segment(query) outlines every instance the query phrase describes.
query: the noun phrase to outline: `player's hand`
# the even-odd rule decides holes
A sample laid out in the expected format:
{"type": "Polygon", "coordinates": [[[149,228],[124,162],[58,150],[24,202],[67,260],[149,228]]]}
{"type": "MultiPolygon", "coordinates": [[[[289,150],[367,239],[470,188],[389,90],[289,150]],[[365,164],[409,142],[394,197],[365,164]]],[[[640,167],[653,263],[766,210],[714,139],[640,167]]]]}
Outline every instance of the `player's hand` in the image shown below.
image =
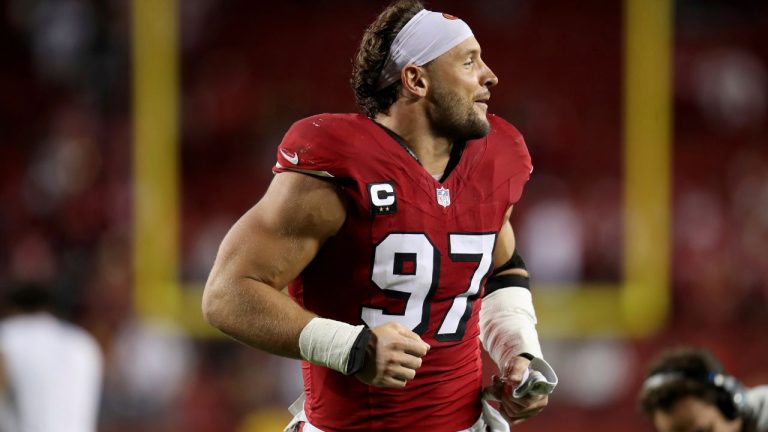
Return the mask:
{"type": "Polygon", "coordinates": [[[415,333],[396,322],[391,322],[371,328],[372,333],[363,370],[355,376],[366,384],[380,387],[401,388],[405,386],[408,380],[412,380],[415,376],[416,371],[422,364],[422,357],[427,353],[430,347],[415,333]]]}
{"type": "Polygon", "coordinates": [[[500,379],[497,375],[493,377],[492,389],[494,395],[500,402],[500,411],[504,418],[511,424],[517,424],[531,417],[536,415],[544,409],[548,403],[548,396],[536,395],[527,395],[521,398],[514,398],[513,393],[514,389],[519,386],[523,377],[524,371],[528,368],[530,361],[526,357],[516,356],[506,366],[500,379]]]}

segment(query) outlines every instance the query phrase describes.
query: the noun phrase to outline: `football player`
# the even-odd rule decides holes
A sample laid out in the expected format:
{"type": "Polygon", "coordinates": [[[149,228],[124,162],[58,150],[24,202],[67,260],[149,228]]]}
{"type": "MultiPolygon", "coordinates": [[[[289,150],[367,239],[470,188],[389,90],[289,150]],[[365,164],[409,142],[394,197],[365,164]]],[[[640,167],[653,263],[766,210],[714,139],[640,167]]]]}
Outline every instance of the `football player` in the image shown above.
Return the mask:
{"type": "Polygon", "coordinates": [[[295,420],[290,426],[309,431],[375,430],[380,431],[419,431],[508,430],[508,425],[539,413],[546,405],[556,377],[542,357],[525,266],[516,249],[510,215],[533,169],[523,137],[509,122],[488,113],[489,99],[499,80],[483,59],[480,45],[467,23],[451,15],[426,10],[417,0],[403,0],[388,6],[365,31],[353,68],[352,85],[362,114],[321,114],[297,121],[286,133],[278,149],[275,176],[264,197],[235,224],[224,239],[206,286],[203,302],[204,315],[211,324],[244,343],[278,355],[303,359],[304,397],[294,406],[295,420]],[[500,401],[499,413],[481,399],[481,342],[499,367],[501,376],[486,394],[500,401]],[[524,377],[536,377],[537,384],[519,387],[524,377]],[[290,296],[279,291],[288,285],[290,296]]]}

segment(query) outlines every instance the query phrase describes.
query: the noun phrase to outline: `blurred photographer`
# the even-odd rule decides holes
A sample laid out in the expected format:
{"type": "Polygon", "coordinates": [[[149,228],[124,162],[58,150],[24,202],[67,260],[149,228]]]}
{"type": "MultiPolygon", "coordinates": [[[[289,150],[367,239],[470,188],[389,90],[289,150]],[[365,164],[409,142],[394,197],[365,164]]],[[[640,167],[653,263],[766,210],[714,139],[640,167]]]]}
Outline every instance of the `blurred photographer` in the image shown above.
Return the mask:
{"type": "Polygon", "coordinates": [[[661,353],[651,364],[639,396],[640,408],[644,414],[650,418],[658,432],[768,432],[768,386],[746,388],[734,377],[726,374],[720,362],[709,352],[705,350],[689,348],[682,348],[661,353]]]}

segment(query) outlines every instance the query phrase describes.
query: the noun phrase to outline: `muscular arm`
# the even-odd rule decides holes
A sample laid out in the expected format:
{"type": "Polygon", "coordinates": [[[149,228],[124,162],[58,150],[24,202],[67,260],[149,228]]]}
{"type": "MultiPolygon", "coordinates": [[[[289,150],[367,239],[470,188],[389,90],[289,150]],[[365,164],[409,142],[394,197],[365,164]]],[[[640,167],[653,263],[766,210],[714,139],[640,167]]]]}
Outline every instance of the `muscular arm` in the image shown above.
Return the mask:
{"type": "MultiPolygon", "coordinates": [[[[504,269],[495,271],[490,280],[494,280],[496,289],[500,286],[504,287],[497,296],[496,290],[489,294],[491,284],[489,281],[483,304],[487,307],[481,313],[481,334],[493,327],[496,338],[482,340],[486,350],[496,346],[502,338],[512,351],[504,353],[504,357],[514,353],[522,358],[514,361],[518,365],[511,371],[505,371],[506,365],[498,364],[502,373],[512,372],[514,376],[527,367],[528,359],[532,355],[538,354],[538,338],[534,331],[521,332],[522,328],[517,326],[527,327],[531,325],[529,319],[535,324],[535,318],[528,289],[510,284],[509,275],[521,276],[528,279],[529,274],[522,263],[517,267],[517,261],[512,259],[516,246],[515,236],[509,219],[513,209],[511,205],[504,217],[504,221],[498,235],[493,257],[494,267],[504,269]],[[533,348],[533,352],[519,351],[526,347],[533,348]],[[520,317],[526,317],[521,321],[509,321],[513,316],[516,320],[520,317]],[[504,304],[499,303],[498,296],[505,297],[504,304]],[[519,313],[529,308],[530,315],[519,313]],[[509,315],[510,307],[515,315],[509,315]],[[496,312],[500,310],[504,312],[500,315],[496,312]],[[534,346],[530,346],[530,342],[535,342],[534,346]],[[528,308],[521,302],[528,303],[528,308]],[[490,309],[493,313],[484,312],[490,309]],[[522,343],[526,339],[528,344],[522,343]],[[493,306],[488,302],[493,301],[493,306]]],[[[489,351],[496,362],[501,361],[499,352],[493,353],[489,351]]]]}
{"type": "MultiPolygon", "coordinates": [[[[510,222],[510,218],[513,208],[511,206],[507,211],[504,217],[504,221],[502,227],[498,233],[497,240],[493,255],[493,261],[494,267],[498,267],[508,262],[514,253],[516,246],[516,242],[513,230],[510,222]]],[[[518,268],[512,268],[498,273],[499,275],[512,274],[516,274],[527,277],[529,275],[526,269],[518,268]]]]}
{"type": "MultiPolygon", "coordinates": [[[[319,324],[316,315],[302,308],[281,290],[307,266],[327,239],[337,233],[345,219],[345,207],[335,187],[329,183],[303,174],[284,172],[276,175],[265,196],[232,227],[222,242],[203,294],[203,314],[208,322],[239,341],[271,353],[287,357],[302,358],[300,339],[305,328],[332,325],[331,338],[312,339],[320,330],[309,331],[306,340],[315,349],[306,360],[324,365],[334,351],[330,346],[337,342],[339,326],[348,329],[350,325],[328,320],[319,324]]],[[[419,336],[396,322],[391,322],[370,329],[371,333],[364,366],[355,376],[367,384],[386,387],[402,387],[413,377],[429,347],[419,336]]],[[[338,364],[334,370],[345,371],[338,364]]]]}
{"type": "Polygon", "coordinates": [[[227,234],[220,247],[203,295],[203,315],[208,322],[239,341],[260,349],[286,357],[300,358],[298,341],[301,331],[315,315],[301,307],[280,290],[293,280],[314,257],[324,242],[339,230],[345,219],[344,205],[334,185],[308,175],[287,172],[276,175],[263,198],[237,221],[227,234]]]}
{"type": "MultiPolygon", "coordinates": [[[[500,411],[510,424],[516,424],[539,413],[548,403],[548,397],[528,396],[517,399],[511,396],[514,389],[520,384],[525,370],[529,367],[530,361],[526,356],[532,353],[521,353],[513,357],[509,357],[510,353],[499,355],[498,351],[493,359],[504,364],[497,364],[502,378],[494,377],[493,391],[500,402],[500,411]]],[[[498,344],[505,344],[511,342],[513,347],[519,343],[522,337],[522,330],[517,316],[518,312],[510,314],[506,303],[510,300],[503,300],[506,304],[493,303],[493,318],[481,315],[481,331],[494,333],[495,337],[487,338],[493,340],[498,344]]],[[[493,258],[495,268],[507,263],[515,252],[516,244],[513,230],[509,219],[512,212],[512,206],[506,212],[503,225],[499,232],[493,258]]],[[[512,267],[497,273],[494,276],[512,275],[529,276],[526,269],[512,267]]],[[[510,287],[498,291],[520,290],[524,292],[526,288],[510,287]]],[[[489,341],[483,337],[483,342],[487,350],[489,341]]],[[[523,327],[531,325],[528,320],[523,320],[523,327]]],[[[508,294],[495,292],[490,296],[508,294]]],[[[499,298],[493,301],[500,302],[499,298]]],[[[491,307],[490,303],[484,306],[491,307]]],[[[506,349],[502,348],[502,354],[506,349]]]]}

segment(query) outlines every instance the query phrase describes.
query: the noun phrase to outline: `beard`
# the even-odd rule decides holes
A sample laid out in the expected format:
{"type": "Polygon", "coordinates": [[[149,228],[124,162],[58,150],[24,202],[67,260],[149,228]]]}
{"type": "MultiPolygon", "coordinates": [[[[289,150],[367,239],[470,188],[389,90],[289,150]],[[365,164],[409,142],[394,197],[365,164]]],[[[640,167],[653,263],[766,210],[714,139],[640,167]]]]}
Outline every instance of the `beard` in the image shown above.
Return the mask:
{"type": "Polygon", "coordinates": [[[487,135],[490,130],[490,125],[486,117],[476,112],[474,100],[467,100],[446,88],[436,87],[432,96],[432,108],[428,113],[433,126],[436,132],[455,141],[466,141],[481,138],[487,135]]]}

